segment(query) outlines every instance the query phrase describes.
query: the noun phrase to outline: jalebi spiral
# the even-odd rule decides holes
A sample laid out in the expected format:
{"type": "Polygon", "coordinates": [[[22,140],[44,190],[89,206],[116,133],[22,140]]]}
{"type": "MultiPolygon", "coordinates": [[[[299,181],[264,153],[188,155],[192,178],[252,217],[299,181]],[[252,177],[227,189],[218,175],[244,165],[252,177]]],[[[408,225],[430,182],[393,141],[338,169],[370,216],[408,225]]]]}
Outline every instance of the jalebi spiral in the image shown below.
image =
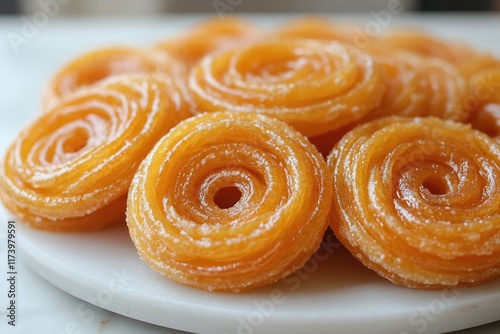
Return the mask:
{"type": "Polygon", "coordinates": [[[380,49],[370,51],[376,62],[380,64],[384,71],[387,90],[378,108],[369,113],[365,119],[369,120],[386,116],[396,115],[403,116],[431,116],[458,121],[464,121],[469,114],[464,112],[463,101],[466,95],[466,82],[455,68],[444,61],[437,59],[431,59],[407,53],[391,51],[380,49]]]}
{"type": "Polygon", "coordinates": [[[255,43],[243,48],[234,49],[204,58],[191,73],[189,79],[189,90],[201,110],[208,111],[228,110],[241,113],[257,113],[277,118],[284,121],[307,136],[315,136],[334,130],[358,120],[378,106],[382,98],[385,88],[381,71],[371,56],[336,42],[325,42],[310,40],[285,40],[255,43]]]}
{"type": "Polygon", "coordinates": [[[351,252],[354,256],[379,274],[397,284],[419,288],[439,288],[476,285],[500,276],[500,167],[500,146],[487,136],[462,124],[435,118],[408,118],[390,117],[373,121],[351,131],[340,141],[329,157],[329,165],[333,176],[335,217],[331,225],[338,238],[351,252]]]}
{"type": "Polygon", "coordinates": [[[208,290],[241,291],[277,281],[301,267],[319,246],[328,222],[328,215],[331,205],[331,181],[326,163],[314,147],[299,133],[281,121],[254,114],[220,112],[203,114],[184,121],[162,138],[140,166],[130,188],[127,209],[127,220],[131,237],[142,259],[155,270],[178,282],[208,290]]]}
{"type": "Polygon", "coordinates": [[[227,17],[223,20],[217,19],[211,19],[201,23],[193,27],[185,33],[175,38],[163,41],[157,44],[155,48],[166,52],[179,60],[189,67],[196,65],[200,59],[209,54],[223,50],[252,40],[260,36],[259,30],[252,24],[242,19],[227,17]]]}
{"type": "Polygon", "coordinates": [[[497,139],[500,139],[500,63],[498,67],[476,73],[469,81],[470,90],[470,94],[464,104],[469,109],[471,113],[469,121],[473,127],[497,139]]]}
{"type": "Polygon", "coordinates": [[[81,87],[91,85],[99,81],[115,75],[130,73],[161,73],[172,77],[176,80],[186,80],[186,68],[178,61],[163,52],[129,47],[111,47],[92,51],[78,57],[60,69],[53,77],[46,87],[43,98],[43,105],[45,109],[49,109],[56,104],[60,98],[81,87]]]}
{"type": "Polygon", "coordinates": [[[475,50],[471,47],[467,45],[455,42],[447,42],[443,40],[435,38],[424,32],[415,30],[400,30],[393,31],[382,38],[379,45],[416,53],[422,56],[442,59],[455,66],[464,77],[468,78],[476,72],[480,70],[489,68],[493,66],[498,66],[500,60],[487,53],[475,50]]]}
{"type": "Polygon", "coordinates": [[[137,75],[116,76],[90,87],[77,90],[61,100],[56,107],[43,114],[19,135],[8,150],[0,170],[0,197],[9,210],[29,224],[40,229],[70,231],[97,229],[125,218],[126,195],[133,176],[139,164],[160,137],[187,115],[181,95],[172,81],[161,75],[137,75]]]}
{"type": "Polygon", "coordinates": [[[454,67],[446,62],[436,58],[425,58],[415,54],[384,49],[377,47],[371,47],[369,51],[375,62],[382,69],[384,83],[386,90],[378,106],[356,121],[340,128],[311,138],[311,140],[324,156],[328,155],[332,148],[342,137],[346,133],[357,125],[379,118],[392,115],[405,116],[431,116],[458,121],[465,121],[469,115],[469,110],[465,107],[466,89],[465,81],[454,67]]]}

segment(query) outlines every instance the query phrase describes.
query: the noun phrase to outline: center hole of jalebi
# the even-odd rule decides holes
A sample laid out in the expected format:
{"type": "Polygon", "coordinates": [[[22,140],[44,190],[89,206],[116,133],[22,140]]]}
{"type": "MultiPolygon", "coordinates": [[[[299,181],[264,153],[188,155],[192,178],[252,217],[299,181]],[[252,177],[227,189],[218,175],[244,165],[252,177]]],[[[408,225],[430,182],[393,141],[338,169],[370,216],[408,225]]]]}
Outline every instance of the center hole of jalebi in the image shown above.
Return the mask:
{"type": "Polygon", "coordinates": [[[64,141],[63,148],[66,153],[75,153],[79,151],[84,148],[87,144],[89,138],[88,137],[88,133],[84,131],[74,131],[71,136],[64,141]]]}
{"type": "Polygon", "coordinates": [[[228,187],[224,187],[218,190],[217,191],[214,196],[214,202],[219,208],[224,209],[228,209],[234,206],[238,203],[242,196],[241,190],[234,186],[230,186],[228,187]]]}
{"type": "Polygon", "coordinates": [[[438,195],[443,195],[447,193],[448,191],[448,186],[441,180],[433,178],[429,178],[423,182],[422,186],[428,190],[431,194],[438,195]]]}

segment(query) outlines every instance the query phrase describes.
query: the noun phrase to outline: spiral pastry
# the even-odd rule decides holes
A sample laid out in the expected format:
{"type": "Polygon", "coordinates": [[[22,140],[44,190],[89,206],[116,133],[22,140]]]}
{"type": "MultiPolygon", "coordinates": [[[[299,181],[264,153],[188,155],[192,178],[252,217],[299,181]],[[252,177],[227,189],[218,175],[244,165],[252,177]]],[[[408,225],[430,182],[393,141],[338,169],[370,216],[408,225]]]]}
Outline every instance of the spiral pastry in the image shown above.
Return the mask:
{"type": "Polygon", "coordinates": [[[163,41],[157,44],[155,48],[162,50],[183,62],[186,66],[191,67],[197,64],[201,58],[211,53],[239,45],[259,37],[260,33],[258,29],[252,24],[244,20],[232,17],[227,17],[223,20],[217,19],[211,19],[201,23],[193,27],[185,33],[173,39],[163,41]]]}
{"type": "Polygon", "coordinates": [[[316,136],[339,128],[344,125],[355,122],[379,105],[385,88],[380,70],[371,57],[354,49],[336,42],[325,42],[310,40],[287,40],[255,43],[244,48],[234,49],[204,58],[198,66],[191,71],[189,79],[189,90],[201,110],[209,111],[228,110],[236,112],[252,112],[266,115],[283,120],[306,136],[316,136]]]}
{"type": "Polygon", "coordinates": [[[82,86],[88,86],[108,77],[121,74],[132,73],[161,73],[171,76],[177,80],[185,80],[187,75],[184,65],[163,52],[127,47],[112,47],[110,48],[98,49],[82,55],[60,69],[53,77],[46,87],[43,99],[43,105],[46,110],[55,105],[60,98],[82,86]]]}
{"type": "Polygon", "coordinates": [[[405,116],[431,116],[458,121],[465,121],[470,112],[464,107],[464,99],[466,95],[465,82],[456,69],[447,63],[438,59],[429,59],[410,53],[384,49],[377,47],[371,47],[369,51],[375,62],[382,70],[384,83],[387,88],[378,106],[365,115],[359,120],[335,130],[310,138],[311,142],[317,147],[324,156],[328,155],[336,143],[349,131],[358,125],[379,118],[392,115],[405,116]]]}
{"type": "Polygon", "coordinates": [[[350,26],[344,25],[336,24],[325,18],[313,16],[308,16],[292,21],[278,29],[275,34],[277,38],[290,38],[313,39],[328,41],[337,41],[350,44],[353,44],[353,32],[355,28],[350,26]]]}
{"type": "Polygon", "coordinates": [[[23,131],[9,148],[0,169],[0,197],[8,209],[29,224],[39,229],[67,231],[77,231],[101,228],[125,217],[126,199],[127,190],[138,165],[161,136],[180,121],[186,113],[181,109],[185,108],[177,88],[168,78],[158,75],[137,75],[116,76],[89,88],[82,88],[67,96],[53,109],[43,114],[30,126],[23,131]]]}
{"type": "Polygon", "coordinates": [[[333,176],[335,212],[338,216],[331,225],[338,238],[354,256],[379,274],[397,284],[419,288],[437,288],[475,285],[500,276],[500,168],[500,146],[488,137],[466,125],[434,118],[406,118],[390,117],[373,121],[353,130],[342,139],[328,158],[328,163],[333,176]]]}
{"type": "Polygon", "coordinates": [[[469,81],[470,91],[470,95],[466,102],[467,107],[471,113],[469,121],[475,129],[479,130],[498,140],[500,139],[500,65],[496,68],[482,71],[473,76],[469,81]]]}
{"type": "Polygon", "coordinates": [[[461,75],[468,79],[471,76],[477,71],[487,68],[498,63],[498,59],[487,53],[477,51],[467,45],[454,42],[447,42],[434,38],[427,34],[420,31],[409,30],[394,31],[383,37],[379,44],[389,47],[397,49],[416,53],[422,56],[442,59],[448,62],[457,68],[461,75]]]}
{"type": "Polygon", "coordinates": [[[377,47],[370,51],[376,62],[383,68],[387,90],[379,106],[364,117],[364,121],[391,115],[408,116],[431,116],[458,121],[464,121],[469,114],[464,110],[463,101],[466,95],[466,81],[455,68],[442,60],[426,58],[408,53],[387,50],[377,47]]]}
{"type": "Polygon", "coordinates": [[[260,115],[220,112],[202,114],[184,121],[160,140],[138,169],[130,188],[127,209],[127,219],[131,237],[142,259],[156,271],[180,283],[208,290],[240,291],[275,282],[301,267],[319,246],[326,227],[328,214],[331,204],[331,181],[326,163],[322,157],[304,137],[281,121],[260,115]]]}

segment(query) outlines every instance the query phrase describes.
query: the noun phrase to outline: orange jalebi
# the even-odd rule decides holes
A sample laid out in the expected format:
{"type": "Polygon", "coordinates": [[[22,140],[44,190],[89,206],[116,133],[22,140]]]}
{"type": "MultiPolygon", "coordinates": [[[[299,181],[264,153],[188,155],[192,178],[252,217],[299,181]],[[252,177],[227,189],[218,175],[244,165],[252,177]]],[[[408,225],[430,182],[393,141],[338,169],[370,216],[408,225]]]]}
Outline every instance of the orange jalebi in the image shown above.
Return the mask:
{"type": "Polygon", "coordinates": [[[155,270],[178,282],[208,290],[240,291],[275,282],[301,267],[319,246],[326,227],[328,214],[331,204],[331,181],[326,163],[306,138],[281,121],[254,114],[220,112],[203,114],[187,120],[176,127],[158,143],[141,165],[132,183],[128,199],[127,218],[130,234],[143,260],[155,270]]]}
{"type": "Polygon", "coordinates": [[[365,265],[395,283],[410,287],[425,288],[437,288],[475,285],[500,276],[500,164],[500,146],[490,138],[466,125],[434,118],[405,118],[391,117],[373,121],[351,131],[340,141],[329,157],[329,164],[333,177],[335,218],[332,223],[332,228],[341,242],[365,265]]]}
{"type": "Polygon", "coordinates": [[[189,83],[190,92],[201,110],[209,111],[228,110],[240,113],[258,113],[281,119],[307,136],[316,136],[339,128],[344,125],[355,122],[379,105],[385,88],[380,70],[371,57],[352,48],[336,42],[325,42],[310,40],[293,40],[273,41],[252,44],[244,48],[238,48],[204,58],[201,62],[190,74],[189,83]]]}
{"type": "Polygon", "coordinates": [[[446,62],[435,58],[425,58],[414,54],[372,47],[368,50],[383,71],[384,84],[387,88],[378,107],[370,111],[359,120],[340,129],[311,138],[311,140],[325,156],[327,155],[344,134],[356,126],[371,120],[391,115],[406,116],[431,116],[458,121],[465,121],[469,114],[469,110],[465,107],[464,102],[466,95],[466,86],[464,80],[455,68],[446,62]]]}
{"type": "Polygon", "coordinates": [[[470,94],[465,103],[466,107],[470,109],[471,113],[469,121],[473,127],[497,139],[500,139],[500,64],[497,68],[493,68],[489,70],[484,70],[476,74],[469,80],[470,94]]]}
{"type": "Polygon", "coordinates": [[[186,70],[183,64],[162,52],[128,47],[112,47],[92,51],[80,56],[73,60],[58,71],[47,85],[44,93],[43,102],[44,108],[48,109],[56,104],[60,98],[81,87],[91,85],[99,81],[115,75],[130,73],[161,73],[172,77],[180,81],[186,79],[186,70]]]}
{"type": "Polygon", "coordinates": [[[382,38],[380,45],[393,48],[413,52],[428,57],[439,58],[444,60],[455,66],[464,77],[468,78],[476,72],[476,71],[498,65],[500,61],[491,55],[484,52],[478,51],[467,45],[454,42],[447,42],[433,37],[423,32],[415,30],[400,30],[393,31],[382,38]]]}
{"type": "Polygon", "coordinates": [[[215,19],[208,20],[193,27],[185,33],[175,38],[158,43],[155,47],[168,53],[181,61],[189,67],[197,64],[200,59],[209,54],[235,46],[257,38],[260,34],[258,29],[252,24],[241,19],[235,18],[227,17],[223,20],[215,19]]]}
{"type": "Polygon", "coordinates": [[[463,100],[466,95],[466,85],[465,81],[457,70],[446,62],[436,59],[425,58],[410,54],[379,49],[377,50],[372,49],[371,53],[378,64],[383,68],[388,88],[381,102],[379,107],[364,118],[368,120],[392,115],[407,116],[431,116],[458,121],[464,121],[469,114],[464,111],[463,100]]]}
{"type": "Polygon", "coordinates": [[[69,231],[97,229],[124,218],[126,194],[132,178],[139,164],[160,137],[189,114],[178,89],[167,77],[156,75],[137,75],[117,76],[90,87],[78,90],[65,97],[51,110],[43,114],[19,135],[8,150],[0,170],[0,197],[8,209],[29,224],[40,229],[69,231]]]}

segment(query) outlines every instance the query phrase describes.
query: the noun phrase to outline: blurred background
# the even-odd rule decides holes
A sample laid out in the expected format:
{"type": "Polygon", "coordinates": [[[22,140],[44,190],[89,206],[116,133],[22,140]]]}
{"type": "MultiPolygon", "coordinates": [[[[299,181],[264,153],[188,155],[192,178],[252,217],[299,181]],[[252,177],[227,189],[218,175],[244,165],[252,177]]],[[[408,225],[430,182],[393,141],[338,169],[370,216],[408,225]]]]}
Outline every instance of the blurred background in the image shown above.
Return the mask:
{"type": "Polygon", "coordinates": [[[57,2],[61,6],[59,14],[76,15],[114,15],[174,13],[213,13],[217,6],[239,13],[250,12],[309,12],[345,12],[368,11],[386,8],[389,1],[394,1],[402,3],[406,11],[460,11],[464,12],[475,11],[500,11],[500,0],[371,0],[278,0],[148,0],[0,0],[0,14],[34,14],[44,6],[51,6],[51,3],[57,2]]]}

